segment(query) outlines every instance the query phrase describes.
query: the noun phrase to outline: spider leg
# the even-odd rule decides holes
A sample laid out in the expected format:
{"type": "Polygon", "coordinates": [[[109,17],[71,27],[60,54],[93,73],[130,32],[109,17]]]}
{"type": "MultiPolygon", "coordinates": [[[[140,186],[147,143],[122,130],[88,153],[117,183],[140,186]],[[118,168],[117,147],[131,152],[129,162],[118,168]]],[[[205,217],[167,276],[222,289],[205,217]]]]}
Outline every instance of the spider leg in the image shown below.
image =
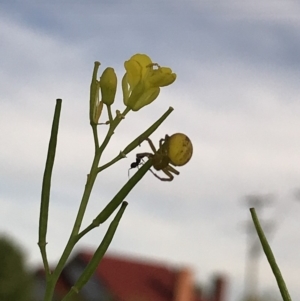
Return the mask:
{"type": "Polygon", "coordinates": [[[161,138],[159,141],[159,148],[161,149],[162,146],[165,141],[165,138],[161,138]]]}
{"type": "Polygon", "coordinates": [[[176,169],[169,165],[164,169],[162,169],[162,173],[163,171],[167,176],[167,178],[164,178],[159,176],[150,169],[151,173],[157,178],[162,181],[172,181],[174,179],[174,175],[171,173],[177,174],[175,175],[179,175],[179,173],[176,169]]]}
{"type": "Polygon", "coordinates": [[[166,169],[170,172],[175,173],[173,174],[179,175],[180,174],[175,168],[170,165],[168,165],[166,169]]]}
{"type": "Polygon", "coordinates": [[[144,152],[146,153],[140,153],[136,154],[136,160],[141,160],[145,157],[149,158],[153,156],[153,154],[151,153],[144,152]]]}
{"type": "Polygon", "coordinates": [[[163,143],[164,145],[164,142],[170,138],[168,135],[165,135],[165,138],[161,138],[159,141],[159,147],[161,150],[163,143]]]}
{"type": "Polygon", "coordinates": [[[150,146],[150,147],[155,155],[156,152],[156,149],[153,143],[150,138],[145,138],[145,140],[147,140],[150,146]]]}
{"type": "Polygon", "coordinates": [[[155,177],[162,181],[171,181],[175,178],[174,177],[169,171],[161,170],[169,177],[165,178],[159,176],[150,169],[150,170],[155,177]]]}

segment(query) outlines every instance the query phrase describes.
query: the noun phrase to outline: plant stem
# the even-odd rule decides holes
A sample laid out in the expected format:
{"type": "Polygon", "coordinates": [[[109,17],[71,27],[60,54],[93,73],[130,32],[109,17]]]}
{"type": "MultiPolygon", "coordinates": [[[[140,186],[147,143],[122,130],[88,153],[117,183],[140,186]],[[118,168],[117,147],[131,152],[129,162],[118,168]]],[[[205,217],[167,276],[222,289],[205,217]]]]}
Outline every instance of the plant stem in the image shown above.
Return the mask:
{"type": "Polygon", "coordinates": [[[59,128],[59,123],[62,101],[61,99],[57,99],[55,109],[52,126],[46,162],[43,179],[41,197],[40,215],[39,224],[39,240],[38,244],[40,249],[45,270],[46,276],[47,278],[50,274],[50,271],[47,257],[46,248],[46,238],[48,221],[48,217],[50,194],[52,173],[54,162],[56,150],[58,130],[59,128]]]}
{"type": "Polygon", "coordinates": [[[78,234],[77,238],[78,240],[87,233],[94,228],[105,222],[117,208],[123,201],[125,198],[133,188],[143,177],[151,167],[152,165],[152,161],[150,158],[127,182],[120,190],[115,196],[98,215],[88,227],[78,234]]]}
{"type": "MultiPolygon", "coordinates": [[[[48,267],[47,272],[48,276],[46,279],[46,289],[44,301],[51,301],[54,293],[55,286],[62,271],[75,245],[81,237],[93,228],[100,225],[102,223],[113,213],[122,202],[127,195],[136,184],[145,174],[149,170],[152,165],[152,159],[148,160],[133,177],[129,180],[112,200],[95,219],[90,226],[89,226],[80,233],[79,232],[92,190],[94,184],[98,173],[105,168],[103,168],[99,168],[99,164],[102,154],[109,142],[117,126],[130,110],[129,108],[125,108],[124,112],[116,116],[109,124],[109,128],[106,136],[102,144],[99,146],[97,129],[97,125],[91,123],[93,133],[95,148],[95,153],[90,172],[87,177],[87,180],[82,197],[77,215],[68,241],[55,269],[51,275],[48,267]]],[[[169,108],[169,110],[149,128],[144,133],[134,140],[113,160],[104,166],[106,168],[119,160],[135,148],[152,133],[154,132],[173,110],[173,108],[169,108]]],[[[110,118],[111,120],[112,118],[110,107],[108,107],[110,118]]]]}
{"type": "MultiPolygon", "coordinates": [[[[57,281],[64,267],[66,262],[70,255],[77,241],[77,236],[79,232],[90,195],[98,173],[97,169],[100,161],[101,156],[103,152],[111,138],[114,133],[114,131],[121,121],[122,119],[117,116],[109,126],[109,130],[103,142],[99,148],[97,148],[97,143],[98,139],[96,139],[95,135],[97,132],[92,124],[95,146],[96,151],[94,157],[90,172],[88,175],[87,180],[79,208],[78,213],[75,220],[73,228],[68,241],[55,269],[53,273],[46,283],[47,283],[44,301],[51,301],[57,281]]],[[[122,114],[124,117],[131,109],[126,108],[122,114]]]]}
{"type": "Polygon", "coordinates": [[[93,133],[95,148],[95,155],[99,147],[98,133],[97,129],[97,125],[95,124],[91,124],[93,133]]]}
{"type": "Polygon", "coordinates": [[[127,202],[123,202],[122,205],[117,214],[111,223],[101,243],[94,254],[91,260],[86,267],[82,274],[76,282],[69,292],[63,299],[63,301],[71,300],[73,295],[78,293],[83,286],[87,283],[96,270],[100,262],[107,250],[113,238],[119,224],[121,218],[128,204],[127,202]]]}
{"type": "Polygon", "coordinates": [[[263,248],[265,254],[270,265],[277,282],[280,291],[283,299],[285,301],[291,301],[291,297],[290,296],[284,280],[283,278],[272,251],[262,229],[257,216],[254,208],[250,208],[251,215],[258,235],[263,248]]]}
{"type": "Polygon", "coordinates": [[[139,136],[126,146],[124,150],[119,153],[116,157],[109,162],[99,167],[97,171],[100,172],[112,165],[121,159],[125,158],[128,153],[129,153],[137,147],[147,138],[159,127],[162,123],[171,113],[174,110],[171,106],[158,120],[139,136]]]}

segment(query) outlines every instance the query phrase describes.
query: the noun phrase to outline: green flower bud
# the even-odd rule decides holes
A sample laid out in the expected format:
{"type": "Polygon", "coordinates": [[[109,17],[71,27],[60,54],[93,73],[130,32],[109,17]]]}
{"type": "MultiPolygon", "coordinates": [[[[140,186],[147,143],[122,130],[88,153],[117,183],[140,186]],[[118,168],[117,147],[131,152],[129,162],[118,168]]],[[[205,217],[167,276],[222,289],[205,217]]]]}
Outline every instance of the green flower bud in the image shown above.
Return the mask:
{"type": "Polygon", "coordinates": [[[114,101],[117,87],[117,77],[113,68],[109,67],[105,69],[100,78],[100,84],[101,94],[102,98],[101,99],[104,104],[108,105],[112,105],[114,101]]]}
{"type": "Polygon", "coordinates": [[[94,64],[94,68],[93,72],[91,85],[90,88],[90,123],[93,124],[98,122],[95,122],[96,118],[96,115],[98,115],[97,111],[98,109],[97,108],[99,104],[99,82],[97,79],[97,74],[100,64],[101,63],[96,61],[94,64]]]}
{"type": "Polygon", "coordinates": [[[97,105],[95,109],[95,110],[93,118],[93,123],[96,124],[99,122],[99,119],[101,115],[103,106],[103,102],[101,100],[97,105]]]}

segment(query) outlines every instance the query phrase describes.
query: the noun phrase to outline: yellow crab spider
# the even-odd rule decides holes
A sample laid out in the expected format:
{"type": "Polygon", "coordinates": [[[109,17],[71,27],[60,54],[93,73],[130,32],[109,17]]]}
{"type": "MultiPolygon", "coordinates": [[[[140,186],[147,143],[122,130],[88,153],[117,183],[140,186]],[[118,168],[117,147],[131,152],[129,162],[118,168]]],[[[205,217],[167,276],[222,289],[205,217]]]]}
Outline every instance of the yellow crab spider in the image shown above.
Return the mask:
{"type": "Polygon", "coordinates": [[[179,175],[179,172],[172,166],[183,166],[189,161],[192,156],[193,151],[193,147],[190,139],[184,134],[180,133],[176,133],[171,136],[166,135],[164,139],[160,139],[159,144],[159,148],[157,151],[154,145],[150,138],[146,138],[153,152],[154,153],[140,153],[136,155],[136,162],[131,163],[130,169],[138,167],[141,163],[142,159],[145,157],[152,160],[152,165],[155,170],[164,172],[167,176],[167,178],[163,178],[159,176],[150,169],[153,175],[162,181],[171,181],[175,178],[173,174],[179,175]]]}

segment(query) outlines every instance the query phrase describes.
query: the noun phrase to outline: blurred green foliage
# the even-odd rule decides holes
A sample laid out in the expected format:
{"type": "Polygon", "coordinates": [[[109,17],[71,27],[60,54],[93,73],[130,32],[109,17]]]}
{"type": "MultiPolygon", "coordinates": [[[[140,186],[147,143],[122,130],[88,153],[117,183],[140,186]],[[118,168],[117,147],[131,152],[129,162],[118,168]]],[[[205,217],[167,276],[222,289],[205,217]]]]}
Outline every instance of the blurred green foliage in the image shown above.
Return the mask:
{"type": "Polygon", "coordinates": [[[20,247],[15,244],[11,239],[7,237],[1,236],[0,241],[0,301],[30,301],[32,294],[32,279],[29,273],[25,267],[25,261],[23,253],[20,247]]]}

